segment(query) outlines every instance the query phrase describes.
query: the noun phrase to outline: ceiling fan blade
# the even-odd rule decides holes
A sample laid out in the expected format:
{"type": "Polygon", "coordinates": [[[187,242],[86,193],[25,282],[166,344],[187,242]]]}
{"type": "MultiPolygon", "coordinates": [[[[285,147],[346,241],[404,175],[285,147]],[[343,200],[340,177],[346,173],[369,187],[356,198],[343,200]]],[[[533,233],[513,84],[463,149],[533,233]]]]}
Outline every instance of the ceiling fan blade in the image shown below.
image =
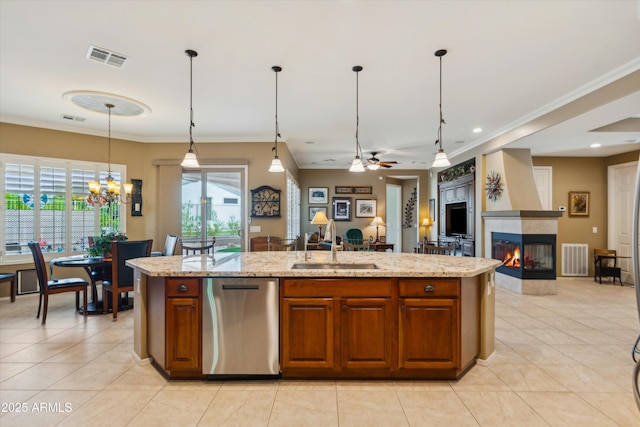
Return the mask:
{"type": "Polygon", "coordinates": [[[388,164],[385,163],[387,162],[381,162],[379,165],[379,166],[387,168],[391,168],[392,166],[388,164]]]}
{"type": "Polygon", "coordinates": [[[398,164],[398,162],[396,161],[384,161],[380,162],[380,164],[398,164]]]}

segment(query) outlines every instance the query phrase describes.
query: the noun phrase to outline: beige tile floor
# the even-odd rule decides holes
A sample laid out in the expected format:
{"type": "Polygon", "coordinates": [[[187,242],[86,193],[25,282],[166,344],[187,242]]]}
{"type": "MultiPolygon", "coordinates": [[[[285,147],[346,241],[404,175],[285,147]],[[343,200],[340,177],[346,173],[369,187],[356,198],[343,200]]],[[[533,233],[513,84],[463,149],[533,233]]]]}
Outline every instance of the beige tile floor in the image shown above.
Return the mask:
{"type": "Polygon", "coordinates": [[[0,299],[0,423],[3,427],[48,425],[73,426],[368,426],[640,426],[640,415],[632,394],[632,346],[640,330],[633,287],[607,284],[598,285],[590,280],[561,280],[557,296],[521,296],[502,289],[496,291],[496,358],[487,366],[476,366],[459,381],[352,381],[301,381],[231,382],[167,381],[152,367],[136,365],[132,360],[132,312],[119,313],[119,322],[111,322],[111,316],[91,316],[86,319],[73,313],[74,295],[52,296],[48,321],[45,327],[36,319],[37,295],[20,296],[13,305],[7,298],[0,299]]]}

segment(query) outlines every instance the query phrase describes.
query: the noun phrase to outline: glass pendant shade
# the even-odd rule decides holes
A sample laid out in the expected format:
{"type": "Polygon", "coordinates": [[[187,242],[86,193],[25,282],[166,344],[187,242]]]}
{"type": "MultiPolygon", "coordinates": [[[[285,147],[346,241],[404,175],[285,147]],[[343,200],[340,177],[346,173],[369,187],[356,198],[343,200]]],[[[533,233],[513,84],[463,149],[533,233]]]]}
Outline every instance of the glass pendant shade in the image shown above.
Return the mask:
{"type": "Polygon", "coordinates": [[[275,157],[272,161],[270,166],[269,168],[269,172],[284,172],[284,168],[279,158],[275,157]]]}
{"type": "Polygon", "coordinates": [[[186,154],[181,164],[182,167],[191,168],[197,168],[200,166],[196,156],[194,152],[190,149],[186,154]]]}
{"type": "Polygon", "coordinates": [[[432,167],[445,167],[450,166],[451,163],[448,159],[446,154],[442,148],[441,147],[435,157],[432,167]]]}
{"type": "Polygon", "coordinates": [[[371,163],[367,165],[367,167],[368,169],[374,171],[378,169],[379,169],[380,165],[377,163],[371,163]]]}
{"type": "Polygon", "coordinates": [[[352,172],[364,172],[365,170],[364,166],[360,157],[356,156],[353,161],[350,167],[349,171],[352,172]]]}

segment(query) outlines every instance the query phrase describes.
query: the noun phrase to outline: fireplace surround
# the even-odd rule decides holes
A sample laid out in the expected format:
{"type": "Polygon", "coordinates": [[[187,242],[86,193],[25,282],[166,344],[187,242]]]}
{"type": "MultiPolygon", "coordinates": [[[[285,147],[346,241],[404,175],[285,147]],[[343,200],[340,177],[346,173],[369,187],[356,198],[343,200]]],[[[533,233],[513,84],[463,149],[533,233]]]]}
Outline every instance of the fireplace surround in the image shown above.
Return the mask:
{"type": "Polygon", "coordinates": [[[558,218],[562,216],[562,211],[528,210],[512,210],[508,211],[486,211],[481,213],[484,224],[484,253],[486,257],[498,258],[494,251],[505,252],[499,259],[505,259],[507,250],[520,245],[520,254],[519,258],[521,266],[517,268],[503,265],[497,268],[495,279],[496,285],[510,290],[517,293],[529,295],[552,295],[557,294],[556,267],[557,263],[556,238],[558,227],[558,218]],[[498,236],[499,244],[494,246],[494,235],[498,236]]]}

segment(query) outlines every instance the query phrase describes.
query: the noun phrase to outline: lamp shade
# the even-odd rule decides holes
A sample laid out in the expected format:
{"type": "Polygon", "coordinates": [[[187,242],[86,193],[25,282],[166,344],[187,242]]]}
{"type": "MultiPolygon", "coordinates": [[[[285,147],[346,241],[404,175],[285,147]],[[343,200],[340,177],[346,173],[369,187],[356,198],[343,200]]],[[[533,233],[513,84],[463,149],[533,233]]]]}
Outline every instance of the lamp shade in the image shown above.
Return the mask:
{"type": "Polygon", "coordinates": [[[319,225],[323,225],[328,223],[328,219],[324,211],[320,211],[316,212],[312,220],[311,219],[311,224],[319,225]]]}
{"type": "Polygon", "coordinates": [[[383,220],[380,216],[376,216],[372,222],[369,224],[372,226],[384,226],[385,224],[383,220]]]}

